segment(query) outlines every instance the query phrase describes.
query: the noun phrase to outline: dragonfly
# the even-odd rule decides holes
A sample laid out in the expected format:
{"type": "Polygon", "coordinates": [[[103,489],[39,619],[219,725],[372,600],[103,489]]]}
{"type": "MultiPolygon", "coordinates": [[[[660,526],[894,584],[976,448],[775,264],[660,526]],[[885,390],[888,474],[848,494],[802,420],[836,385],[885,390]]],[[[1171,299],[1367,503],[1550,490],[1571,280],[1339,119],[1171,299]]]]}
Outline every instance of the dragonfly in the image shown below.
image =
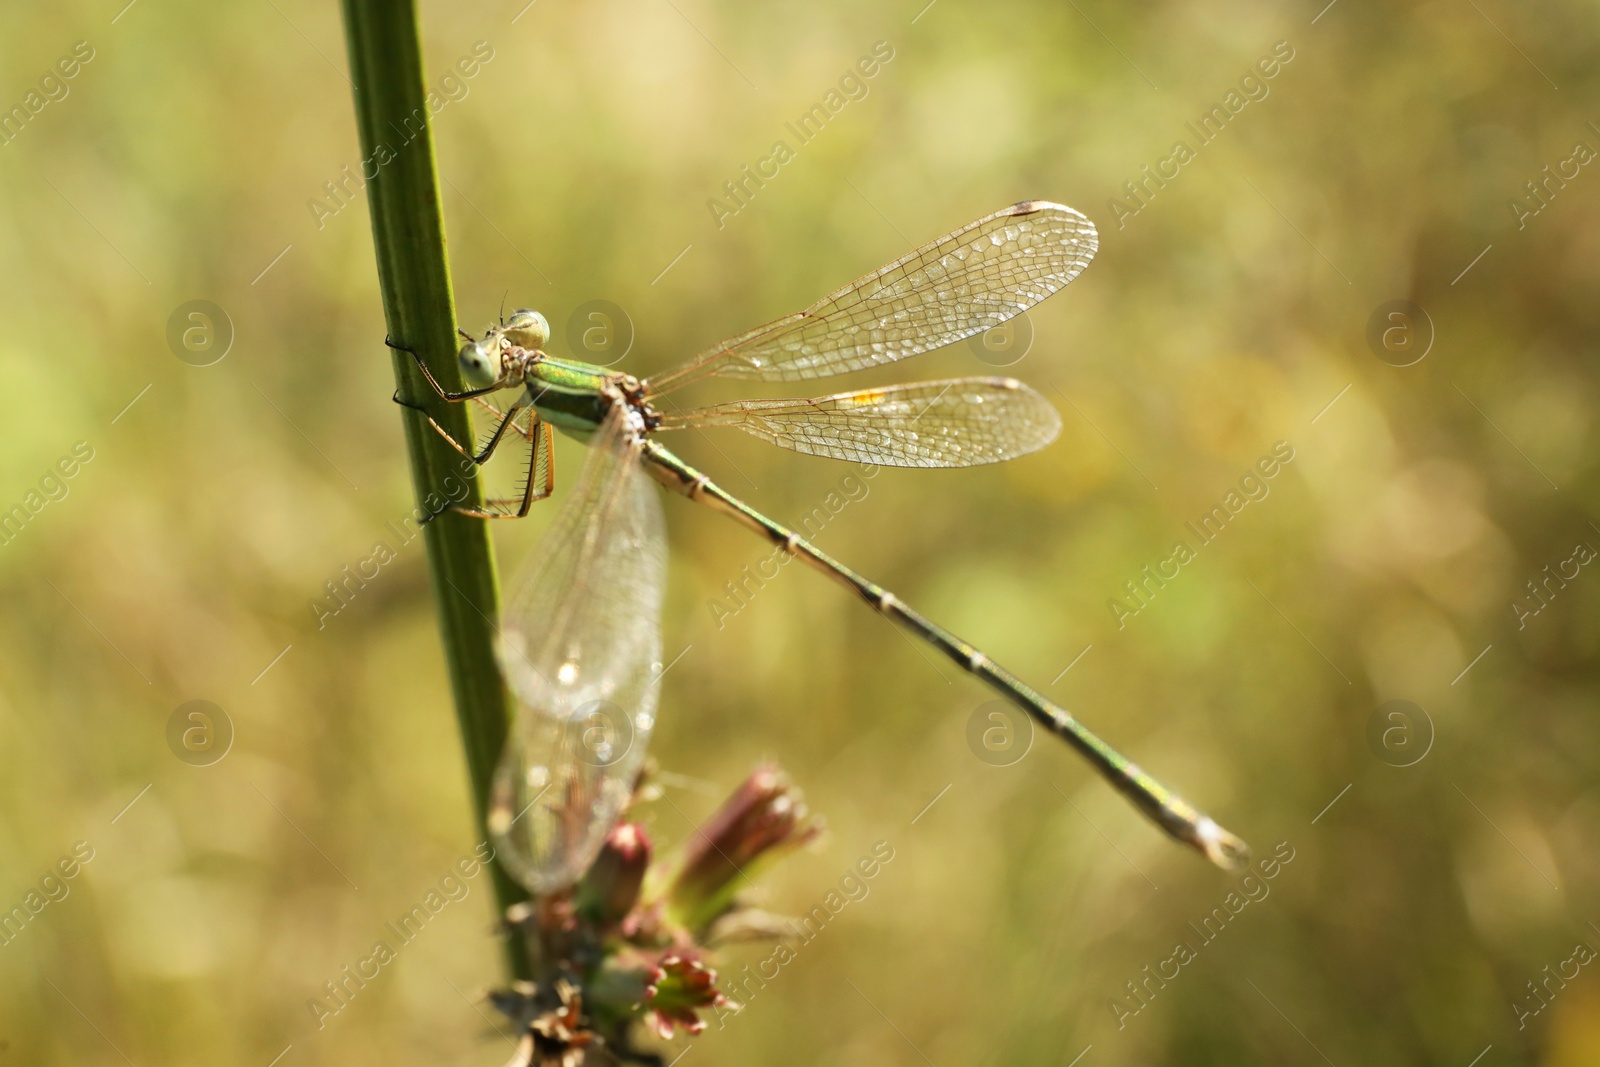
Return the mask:
{"type": "Polygon", "coordinates": [[[949,469],[1003,461],[1042,449],[1060,432],[1060,418],[1044,396],[1011,377],[973,377],[893,385],[808,398],[740,401],[687,409],[669,408],[663,398],[708,378],[766,382],[820,379],[895,362],[993,329],[1064,287],[1087,267],[1099,244],[1093,223],[1071,207],[1031,200],[1004,208],[923,245],[797,312],[718,343],[678,367],[644,378],[547,355],[550,329],[541,313],[523,308],[460,347],[457,358],[465,390],[447,391],[415,352],[417,367],[440,399],[481,403],[496,419],[483,444],[471,451],[427,415],[434,429],[460,454],[482,465],[512,436],[529,446],[521,494],[453,508],[481,518],[518,518],[553,491],[553,429],[586,442],[589,451],[573,490],[507,599],[497,656],[519,706],[491,791],[490,827],[513,874],[536,894],[561,890],[582,875],[628,800],[655,720],[662,670],[660,624],[667,556],[658,485],[725,514],[816,569],[975,676],[1075,749],[1159,828],[1227,870],[1247,861],[1247,845],[1126,758],[1069,713],[988,656],[785,526],[752,508],[665,447],[657,436],[688,428],[734,428],[801,454],[892,466],[949,469]],[[484,398],[512,388],[519,391],[502,409],[484,398]]]}

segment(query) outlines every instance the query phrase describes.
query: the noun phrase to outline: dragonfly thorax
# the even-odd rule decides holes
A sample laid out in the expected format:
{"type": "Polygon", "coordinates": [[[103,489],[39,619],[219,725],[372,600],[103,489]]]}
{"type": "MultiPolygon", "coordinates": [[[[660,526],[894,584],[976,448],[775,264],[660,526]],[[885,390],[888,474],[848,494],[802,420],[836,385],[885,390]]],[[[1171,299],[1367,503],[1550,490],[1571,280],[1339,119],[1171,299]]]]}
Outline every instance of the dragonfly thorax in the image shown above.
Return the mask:
{"type": "Polygon", "coordinates": [[[638,382],[630,376],[608,371],[592,364],[556,359],[540,353],[526,361],[523,367],[526,403],[536,409],[540,417],[557,428],[585,439],[604,422],[612,410],[620,406],[639,420],[642,432],[644,417],[641,406],[633,401],[639,390],[638,382]]]}

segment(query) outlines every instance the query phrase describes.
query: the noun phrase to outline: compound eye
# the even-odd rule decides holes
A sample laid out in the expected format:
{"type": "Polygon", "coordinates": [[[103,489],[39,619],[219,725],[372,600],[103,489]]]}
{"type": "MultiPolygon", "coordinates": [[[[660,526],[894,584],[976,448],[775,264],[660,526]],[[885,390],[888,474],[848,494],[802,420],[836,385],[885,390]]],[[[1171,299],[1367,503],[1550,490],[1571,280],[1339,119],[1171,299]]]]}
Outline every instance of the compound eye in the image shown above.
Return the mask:
{"type": "Polygon", "coordinates": [[[511,343],[527,350],[540,350],[548,343],[550,335],[550,327],[543,314],[531,309],[519,309],[513,313],[504,329],[504,334],[511,343]]]}
{"type": "Polygon", "coordinates": [[[486,388],[496,383],[499,378],[499,369],[488,348],[480,341],[471,341],[463,344],[458,353],[458,364],[464,381],[470,389],[479,389],[486,388]]]}

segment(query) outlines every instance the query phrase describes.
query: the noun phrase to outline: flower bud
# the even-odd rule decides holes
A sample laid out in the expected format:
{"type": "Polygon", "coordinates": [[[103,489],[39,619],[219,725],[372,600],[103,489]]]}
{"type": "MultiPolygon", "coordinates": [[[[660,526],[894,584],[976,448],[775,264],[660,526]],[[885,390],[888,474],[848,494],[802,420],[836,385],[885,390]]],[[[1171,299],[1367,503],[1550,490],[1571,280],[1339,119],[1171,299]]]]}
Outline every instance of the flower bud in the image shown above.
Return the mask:
{"type": "Polygon", "coordinates": [[[757,768],[686,843],[682,858],[666,889],[665,899],[673,920],[691,931],[702,932],[732,906],[737,889],[748,884],[754,868],[785,855],[817,837],[822,829],[820,821],[811,817],[799,793],[777,767],[768,765],[757,768]]]}
{"type": "Polygon", "coordinates": [[[614,827],[606,839],[598,856],[576,889],[575,903],[578,914],[602,929],[613,927],[624,919],[637,903],[653,851],[651,842],[643,827],[637,823],[623,822],[614,827]]]}

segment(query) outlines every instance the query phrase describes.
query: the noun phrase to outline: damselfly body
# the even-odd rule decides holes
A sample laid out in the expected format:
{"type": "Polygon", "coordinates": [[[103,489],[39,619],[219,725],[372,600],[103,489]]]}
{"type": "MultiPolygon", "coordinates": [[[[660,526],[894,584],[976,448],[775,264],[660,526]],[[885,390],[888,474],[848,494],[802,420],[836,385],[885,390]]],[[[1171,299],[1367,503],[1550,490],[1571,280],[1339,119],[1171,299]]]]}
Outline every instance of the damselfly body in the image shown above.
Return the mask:
{"type": "Polygon", "coordinates": [[[521,496],[458,509],[482,517],[520,517],[552,490],[552,427],[588,442],[591,451],[573,493],[508,599],[498,654],[520,706],[496,779],[490,824],[514,873],[534,892],[550,892],[571,884],[587,866],[629,795],[654,721],[661,669],[660,616],[665,569],[664,523],[651,480],[730,516],[856,593],[869,605],[937,649],[1073,746],[1113,785],[1165,831],[1225,868],[1244,862],[1246,845],[1129,761],[1065,711],[990,658],[785,527],[742,502],[659,443],[656,436],[676,428],[733,427],[796,452],[892,466],[959,467],[1002,461],[1035,451],[1054,441],[1061,424],[1045,398],[1013,378],[980,377],[897,385],[807,399],[749,400],[687,410],[663,410],[660,399],[704,378],[781,381],[823,378],[897,361],[994,328],[1065,286],[1087,266],[1098,246],[1093,223],[1070,207],[1027,201],[983,217],[830,294],[810,308],[722,342],[676,368],[644,379],[544,354],[550,329],[539,313],[523,309],[460,348],[458,359],[467,390],[447,392],[417,359],[429,383],[445,401],[479,399],[498,420],[483,446],[473,454],[432,423],[459,452],[482,464],[511,432],[531,445],[521,496]],[[480,398],[508,388],[521,390],[503,411],[480,398]]]}

